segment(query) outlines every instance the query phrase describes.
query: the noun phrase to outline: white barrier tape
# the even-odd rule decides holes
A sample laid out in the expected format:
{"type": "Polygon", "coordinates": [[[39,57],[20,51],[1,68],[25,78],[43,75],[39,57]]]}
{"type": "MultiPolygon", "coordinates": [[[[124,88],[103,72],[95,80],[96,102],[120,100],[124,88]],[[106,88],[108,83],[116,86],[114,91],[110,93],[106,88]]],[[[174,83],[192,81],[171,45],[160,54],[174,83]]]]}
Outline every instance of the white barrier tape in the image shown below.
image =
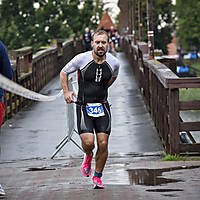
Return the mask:
{"type": "Polygon", "coordinates": [[[56,95],[52,96],[48,96],[40,94],[25,88],[9,79],[0,74],[0,88],[2,88],[8,91],[24,97],[32,100],[39,101],[53,101],[59,97],[63,94],[63,90],[62,90],[56,95]]]}

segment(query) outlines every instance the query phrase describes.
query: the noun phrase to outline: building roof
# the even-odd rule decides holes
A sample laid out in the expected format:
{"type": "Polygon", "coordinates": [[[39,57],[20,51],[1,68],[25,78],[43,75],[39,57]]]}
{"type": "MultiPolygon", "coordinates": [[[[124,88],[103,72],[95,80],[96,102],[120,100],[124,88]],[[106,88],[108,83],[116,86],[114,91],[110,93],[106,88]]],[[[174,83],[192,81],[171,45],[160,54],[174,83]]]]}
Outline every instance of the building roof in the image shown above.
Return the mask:
{"type": "Polygon", "coordinates": [[[102,17],[102,18],[97,28],[97,30],[104,28],[102,29],[106,30],[110,30],[110,27],[113,26],[116,31],[116,26],[115,25],[112,21],[108,13],[105,13],[102,17]]]}

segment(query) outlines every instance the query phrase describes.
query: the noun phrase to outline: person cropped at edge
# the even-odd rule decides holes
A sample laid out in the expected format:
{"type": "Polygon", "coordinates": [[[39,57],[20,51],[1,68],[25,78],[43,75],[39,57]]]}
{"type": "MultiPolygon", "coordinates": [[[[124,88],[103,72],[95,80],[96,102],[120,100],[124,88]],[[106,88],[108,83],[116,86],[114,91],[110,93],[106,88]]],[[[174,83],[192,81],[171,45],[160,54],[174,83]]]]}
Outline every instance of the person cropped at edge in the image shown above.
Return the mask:
{"type": "MultiPolygon", "coordinates": [[[[10,79],[12,79],[13,75],[13,71],[11,66],[10,63],[7,51],[5,47],[1,41],[0,42],[0,74],[1,74],[10,79]]],[[[4,92],[2,88],[0,88],[0,130],[1,132],[1,127],[3,119],[4,111],[4,107],[3,98],[4,92]]],[[[0,183],[0,196],[5,196],[5,192],[0,183]]]]}
{"type": "Polygon", "coordinates": [[[109,104],[107,100],[108,94],[108,89],[117,78],[119,70],[119,62],[114,56],[107,52],[108,49],[109,39],[107,32],[101,30],[94,33],[91,44],[92,44],[93,50],[82,53],[76,56],[68,63],[64,67],[60,73],[60,79],[64,94],[65,101],[68,103],[74,103],[73,96],[77,97],[73,91],[69,91],[68,84],[68,75],[74,71],[78,71],[78,80],[79,90],[76,104],[77,120],[77,125],[85,155],[84,160],[81,166],[81,173],[85,176],[89,177],[92,171],[91,166],[93,155],[95,137],[93,136],[95,131],[97,138],[97,151],[95,157],[95,169],[93,178],[94,188],[105,188],[101,180],[103,171],[108,155],[108,142],[111,129],[111,116],[109,104]]]}
{"type": "MultiPolygon", "coordinates": [[[[10,79],[14,78],[13,77],[13,70],[10,63],[7,51],[3,43],[0,40],[0,74],[1,74],[10,79]]],[[[4,92],[2,88],[0,88],[0,128],[1,130],[2,120],[3,122],[4,109],[4,105],[3,100],[4,92]]]]}
{"type": "Polygon", "coordinates": [[[115,30],[113,26],[111,26],[110,29],[109,34],[108,32],[109,36],[110,40],[109,38],[110,47],[110,52],[112,52],[115,56],[116,54],[115,43],[116,39],[115,30]]]}

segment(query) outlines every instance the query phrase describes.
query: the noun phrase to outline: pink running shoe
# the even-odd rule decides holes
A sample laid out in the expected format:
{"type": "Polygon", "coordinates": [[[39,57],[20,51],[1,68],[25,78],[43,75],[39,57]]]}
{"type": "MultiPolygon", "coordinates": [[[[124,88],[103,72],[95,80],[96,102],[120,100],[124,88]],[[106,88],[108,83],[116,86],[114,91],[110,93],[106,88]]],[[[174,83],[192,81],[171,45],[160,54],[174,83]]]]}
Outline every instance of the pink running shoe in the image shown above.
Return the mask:
{"type": "Polygon", "coordinates": [[[94,175],[92,179],[94,184],[94,189],[104,189],[104,186],[102,182],[100,177],[96,177],[94,175]]]}
{"type": "Polygon", "coordinates": [[[91,166],[91,162],[93,157],[93,153],[91,157],[91,158],[86,155],[88,154],[85,154],[85,157],[83,162],[81,166],[81,172],[84,176],[89,177],[90,176],[92,171],[91,166]]]}

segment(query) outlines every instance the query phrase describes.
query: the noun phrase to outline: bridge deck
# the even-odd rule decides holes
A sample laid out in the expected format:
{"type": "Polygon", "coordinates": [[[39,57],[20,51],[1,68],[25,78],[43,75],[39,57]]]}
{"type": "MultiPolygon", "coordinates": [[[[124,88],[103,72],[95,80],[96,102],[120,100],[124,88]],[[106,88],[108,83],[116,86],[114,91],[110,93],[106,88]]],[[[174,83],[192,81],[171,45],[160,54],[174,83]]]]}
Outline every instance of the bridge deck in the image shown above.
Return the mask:
{"type": "MultiPolygon", "coordinates": [[[[3,125],[0,141],[1,150],[0,159],[0,182],[6,191],[7,195],[7,199],[33,199],[37,200],[72,199],[90,199],[149,199],[160,199],[167,200],[171,196],[181,199],[199,199],[199,162],[167,162],[159,161],[160,158],[159,153],[148,153],[163,150],[162,146],[152,122],[151,118],[146,110],[130,67],[126,59],[123,54],[118,54],[121,64],[120,75],[116,83],[110,89],[110,101],[112,105],[113,122],[109,148],[110,152],[108,160],[105,167],[103,179],[105,186],[105,191],[93,190],[91,178],[87,178],[81,175],[80,170],[80,166],[82,162],[82,152],[71,142],[64,146],[64,147],[52,161],[50,158],[55,149],[55,147],[67,133],[66,105],[63,98],[47,103],[39,102],[25,109],[3,125]],[[160,171],[165,172],[164,177],[160,178],[161,174],[160,171]],[[161,184],[160,179],[165,183],[167,184],[161,184]],[[177,167],[182,170],[177,172],[177,167]],[[144,153],[141,158],[140,153],[144,153]],[[3,162],[12,160],[12,162],[3,162]],[[185,166],[192,167],[189,169],[185,166]]],[[[56,94],[61,89],[58,76],[44,88],[42,92],[49,95],[56,94]]],[[[76,141],[80,142],[78,135],[73,136],[76,141]]],[[[94,162],[92,162],[92,169],[94,169],[94,162]]]]}
{"type": "MultiPolygon", "coordinates": [[[[62,97],[57,100],[50,102],[38,102],[20,112],[14,117],[3,125],[0,140],[1,151],[0,160],[14,160],[32,158],[46,158],[50,157],[59,141],[67,134],[67,126],[66,105],[62,97]]],[[[117,154],[153,152],[162,150],[162,146],[152,121],[145,107],[129,64],[123,53],[119,53],[118,57],[121,63],[120,73],[119,77],[115,83],[109,90],[109,100],[112,105],[112,131],[109,144],[110,154],[117,154]]],[[[82,152],[72,143],[68,143],[57,156],[72,157],[82,156],[82,152]]],[[[49,95],[53,95],[59,92],[61,88],[58,76],[43,89],[42,93],[49,95]]],[[[78,135],[74,134],[73,137],[79,144],[80,142],[78,135]]]]}
{"type": "MultiPolygon", "coordinates": [[[[0,160],[15,160],[39,157],[40,158],[48,158],[55,149],[55,147],[59,142],[67,133],[66,105],[62,97],[57,100],[50,102],[38,102],[19,113],[14,117],[3,125],[0,137],[1,155],[0,160]]],[[[123,53],[119,53],[118,57],[121,63],[120,73],[119,77],[115,83],[109,90],[109,100],[112,105],[112,133],[111,133],[109,149],[111,154],[122,153],[136,153],[153,152],[162,150],[162,146],[152,121],[146,109],[130,67],[123,53]]],[[[68,143],[57,156],[72,157],[76,157],[82,155],[81,151],[71,143],[68,143]]],[[[61,88],[58,76],[43,89],[42,93],[49,95],[53,95],[59,92],[61,88]]],[[[74,133],[73,137],[79,144],[80,142],[79,137],[74,133]]]]}

